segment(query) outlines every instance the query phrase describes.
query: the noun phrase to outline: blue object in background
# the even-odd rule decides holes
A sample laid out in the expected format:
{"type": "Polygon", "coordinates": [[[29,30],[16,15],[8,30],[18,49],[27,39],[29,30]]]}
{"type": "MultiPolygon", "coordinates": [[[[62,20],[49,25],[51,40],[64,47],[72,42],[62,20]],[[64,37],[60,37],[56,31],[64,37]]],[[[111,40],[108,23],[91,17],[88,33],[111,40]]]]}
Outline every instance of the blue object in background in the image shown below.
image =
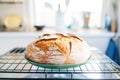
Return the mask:
{"type": "Polygon", "coordinates": [[[119,58],[118,49],[113,39],[110,39],[110,41],[108,47],[106,51],[106,55],[109,57],[118,64],[119,64],[119,58]]]}
{"type": "Polygon", "coordinates": [[[72,27],[72,25],[68,25],[67,28],[67,29],[71,29],[72,27]]]}
{"type": "Polygon", "coordinates": [[[111,20],[110,15],[109,17],[106,13],[105,18],[105,29],[109,31],[110,31],[111,27],[111,20]]]}

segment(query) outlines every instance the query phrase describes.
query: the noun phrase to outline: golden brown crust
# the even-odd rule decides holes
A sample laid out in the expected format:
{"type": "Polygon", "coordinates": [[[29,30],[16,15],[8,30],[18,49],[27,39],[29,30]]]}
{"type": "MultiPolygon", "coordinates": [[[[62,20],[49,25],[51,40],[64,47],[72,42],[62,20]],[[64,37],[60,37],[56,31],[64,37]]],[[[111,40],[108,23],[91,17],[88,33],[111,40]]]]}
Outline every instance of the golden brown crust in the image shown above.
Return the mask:
{"type": "Polygon", "coordinates": [[[52,34],[45,34],[42,36],[50,36],[52,34]]]}
{"type": "Polygon", "coordinates": [[[74,39],[79,40],[82,42],[82,39],[79,38],[71,34],[67,35],[66,36],[60,33],[55,33],[57,34],[45,34],[41,37],[43,37],[47,36],[49,38],[44,38],[40,39],[33,44],[38,47],[39,47],[45,51],[46,52],[47,51],[49,46],[53,46],[58,47],[56,48],[65,54],[63,55],[69,55],[71,50],[71,46],[72,46],[70,42],[74,40],[74,39]],[[51,38],[51,36],[56,36],[56,38],[51,38]]]}
{"type": "Polygon", "coordinates": [[[69,42],[64,40],[65,39],[61,39],[57,38],[59,39],[53,38],[55,39],[52,38],[50,39],[42,39],[34,43],[35,46],[40,48],[44,51],[46,51],[44,52],[48,51],[49,46],[54,46],[59,50],[65,55],[68,55],[70,52],[70,46],[69,42]]]}
{"type": "MultiPolygon", "coordinates": [[[[64,62],[64,64],[70,64],[74,62],[70,57],[70,55],[73,55],[73,53],[71,54],[72,47],[74,49],[76,48],[74,47],[79,47],[81,46],[74,46],[77,45],[84,43],[85,42],[81,39],[72,34],[65,35],[58,33],[54,34],[45,34],[37,39],[36,41],[28,45],[27,49],[26,50],[26,55],[30,60],[41,63],[50,64],[48,63],[53,64],[51,63],[55,64],[52,62],[48,62],[52,60],[49,59],[55,58],[57,61],[56,57],[58,56],[62,58],[63,58],[64,62]],[[49,51],[50,46],[51,47],[55,47],[55,50],[49,51]],[[57,53],[61,52],[59,53],[61,54],[56,55],[58,54],[52,54],[56,52],[56,51],[58,51],[57,53]],[[41,52],[42,50],[42,54],[41,52]],[[76,45],[73,45],[74,44],[76,45]]],[[[57,63],[60,64],[62,63],[57,63]]],[[[60,60],[62,60],[61,58],[60,60]]]]}

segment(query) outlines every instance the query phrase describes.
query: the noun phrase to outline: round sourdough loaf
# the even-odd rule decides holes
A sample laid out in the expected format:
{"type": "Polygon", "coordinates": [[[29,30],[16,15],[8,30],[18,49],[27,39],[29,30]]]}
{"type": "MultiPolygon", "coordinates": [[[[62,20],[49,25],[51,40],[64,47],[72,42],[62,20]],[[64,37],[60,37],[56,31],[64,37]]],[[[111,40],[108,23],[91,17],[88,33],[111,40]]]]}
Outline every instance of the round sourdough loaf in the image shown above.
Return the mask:
{"type": "Polygon", "coordinates": [[[33,42],[28,45],[26,49],[26,56],[29,60],[40,63],[45,64],[55,64],[59,65],[70,64],[78,64],[86,62],[89,57],[90,57],[90,53],[91,53],[90,49],[88,45],[83,39],[79,38],[76,36],[72,34],[62,35],[64,34],[57,33],[55,34],[45,34],[38,38],[33,42]]]}

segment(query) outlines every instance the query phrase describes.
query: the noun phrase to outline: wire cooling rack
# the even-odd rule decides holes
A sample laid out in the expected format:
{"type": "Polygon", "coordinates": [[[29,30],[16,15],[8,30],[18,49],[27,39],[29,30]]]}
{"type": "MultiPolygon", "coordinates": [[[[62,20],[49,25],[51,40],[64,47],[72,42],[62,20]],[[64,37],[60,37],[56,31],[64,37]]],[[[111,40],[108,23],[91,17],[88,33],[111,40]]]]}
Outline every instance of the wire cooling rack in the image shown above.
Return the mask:
{"type": "Polygon", "coordinates": [[[33,65],[27,62],[27,61],[24,56],[25,54],[25,48],[15,48],[0,56],[0,78],[5,79],[5,78],[14,79],[23,79],[21,78],[28,79],[60,79],[92,79],[97,79],[95,78],[104,79],[120,79],[120,66],[113,61],[100,51],[98,50],[92,50],[92,55],[90,60],[85,64],[84,65],[72,68],[60,69],[51,69],[39,67],[33,65]]]}

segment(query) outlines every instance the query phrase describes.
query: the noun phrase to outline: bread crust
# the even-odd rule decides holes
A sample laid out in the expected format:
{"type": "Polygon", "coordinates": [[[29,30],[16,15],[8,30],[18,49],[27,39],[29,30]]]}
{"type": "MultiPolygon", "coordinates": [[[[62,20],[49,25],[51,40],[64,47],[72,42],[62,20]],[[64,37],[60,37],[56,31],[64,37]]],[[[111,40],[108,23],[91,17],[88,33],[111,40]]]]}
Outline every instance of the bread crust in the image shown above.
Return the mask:
{"type": "MultiPolygon", "coordinates": [[[[84,49],[85,48],[81,48],[85,46],[87,49],[88,47],[87,43],[83,40],[84,39],[79,38],[76,36],[72,34],[65,35],[58,33],[54,34],[45,34],[37,39],[37,40],[28,45],[28,47],[26,49],[26,55],[30,60],[41,63],[50,64],[68,64],[79,63],[79,61],[77,60],[81,60],[80,59],[72,60],[71,55],[79,55],[79,53],[74,53],[74,49],[78,50],[79,51],[84,49]],[[80,46],[83,45],[82,47],[80,46]]],[[[88,54],[87,58],[89,55],[89,50],[88,49],[88,54]]],[[[85,61],[87,59],[86,57],[85,61]]]]}

